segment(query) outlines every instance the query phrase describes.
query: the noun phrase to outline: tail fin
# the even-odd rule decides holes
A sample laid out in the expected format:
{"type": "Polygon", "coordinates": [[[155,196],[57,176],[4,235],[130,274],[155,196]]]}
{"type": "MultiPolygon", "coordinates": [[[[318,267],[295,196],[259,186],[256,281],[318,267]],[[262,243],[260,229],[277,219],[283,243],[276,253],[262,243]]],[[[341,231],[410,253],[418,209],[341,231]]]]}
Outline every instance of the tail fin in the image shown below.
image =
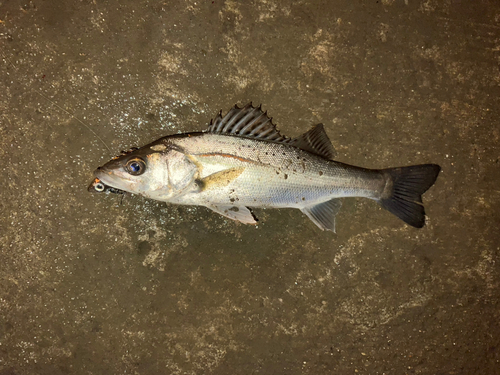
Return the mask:
{"type": "Polygon", "coordinates": [[[381,206],[412,226],[419,228],[423,227],[425,223],[425,213],[421,195],[429,189],[434,183],[441,169],[440,166],[433,164],[420,165],[386,169],[383,171],[390,176],[391,185],[388,179],[387,187],[382,196],[379,202],[381,206]]]}

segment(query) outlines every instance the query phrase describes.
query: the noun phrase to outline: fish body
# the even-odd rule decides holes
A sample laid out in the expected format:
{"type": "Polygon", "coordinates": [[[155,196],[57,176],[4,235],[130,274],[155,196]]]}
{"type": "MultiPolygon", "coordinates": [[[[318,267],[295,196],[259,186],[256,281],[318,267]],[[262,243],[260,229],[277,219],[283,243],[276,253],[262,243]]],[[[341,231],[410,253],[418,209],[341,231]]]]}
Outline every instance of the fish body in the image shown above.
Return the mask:
{"type": "Polygon", "coordinates": [[[178,204],[205,206],[224,216],[248,224],[256,224],[256,219],[248,207],[289,208],[301,209],[320,229],[335,231],[335,217],[341,205],[339,198],[350,197],[362,197],[374,200],[412,226],[421,227],[425,224],[425,216],[421,196],[434,182],[441,168],[433,164],[377,170],[352,166],[332,160],[334,155],[333,147],[320,123],[301,136],[293,139],[282,136],[265,113],[249,104],[241,109],[236,106],[223,117],[220,113],[205,132],[188,133],[168,136],[115,158],[95,171],[95,176],[107,187],[139,194],[152,199],[178,204]]]}

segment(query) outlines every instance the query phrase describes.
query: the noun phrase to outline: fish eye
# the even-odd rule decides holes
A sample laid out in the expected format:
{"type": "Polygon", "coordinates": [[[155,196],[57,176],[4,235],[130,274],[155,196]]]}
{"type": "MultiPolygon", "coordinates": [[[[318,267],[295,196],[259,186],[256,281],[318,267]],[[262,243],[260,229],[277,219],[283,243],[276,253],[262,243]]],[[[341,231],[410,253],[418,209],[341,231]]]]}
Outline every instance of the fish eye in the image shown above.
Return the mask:
{"type": "Polygon", "coordinates": [[[102,192],[106,189],[105,188],[104,184],[99,182],[95,184],[94,189],[98,192],[102,192]]]}
{"type": "Polygon", "coordinates": [[[136,176],[140,175],[144,173],[146,169],[146,164],[143,159],[138,158],[134,158],[134,159],[129,160],[126,164],[125,168],[129,174],[136,176]]]}

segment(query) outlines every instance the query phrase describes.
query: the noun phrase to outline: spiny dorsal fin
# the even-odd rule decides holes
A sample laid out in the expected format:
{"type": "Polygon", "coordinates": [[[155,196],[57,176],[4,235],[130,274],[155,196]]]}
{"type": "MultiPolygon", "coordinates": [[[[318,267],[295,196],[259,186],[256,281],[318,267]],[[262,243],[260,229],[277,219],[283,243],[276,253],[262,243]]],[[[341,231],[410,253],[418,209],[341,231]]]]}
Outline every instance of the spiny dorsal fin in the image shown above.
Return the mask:
{"type": "Polygon", "coordinates": [[[281,135],[272,122],[272,118],[267,116],[267,112],[263,112],[261,106],[255,107],[250,103],[240,109],[237,105],[232,109],[223,117],[221,111],[217,116],[210,124],[207,131],[212,133],[233,135],[286,143],[291,139],[281,135]]]}
{"type": "Polygon", "coordinates": [[[327,135],[324,129],[323,124],[318,124],[312,128],[312,129],[298,137],[290,141],[290,145],[294,146],[301,149],[305,150],[323,157],[327,159],[333,159],[334,157],[335,151],[332,144],[327,135]]]}

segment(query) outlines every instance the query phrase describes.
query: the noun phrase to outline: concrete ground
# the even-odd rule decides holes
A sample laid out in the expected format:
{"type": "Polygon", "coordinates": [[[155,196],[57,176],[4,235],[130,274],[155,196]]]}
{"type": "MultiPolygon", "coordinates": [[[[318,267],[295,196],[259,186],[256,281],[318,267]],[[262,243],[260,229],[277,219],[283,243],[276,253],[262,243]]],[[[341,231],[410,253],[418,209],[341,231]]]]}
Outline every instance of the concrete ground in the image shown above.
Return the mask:
{"type": "Polygon", "coordinates": [[[9,0],[0,2],[0,158],[3,173],[0,208],[0,375],[52,374],[500,374],[500,189],[500,104],[500,4],[496,1],[421,0],[225,1],[79,1],[9,0]],[[369,200],[346,199],[338,217],[337,234],[322,232],[298,210],[254,210],[261,221],[257,228],[232,222],[204,208],[172,206],[135,196],[91,195],[86,191],[94,169],[124,149],[145,144],[167,134],[202,130],[218,110],[249,102],[262,103],[284,134],[295,137],[321,121],[344,163],[376,168],[425,163],[440,163],[443,172],[424,198],[429,221],[424,229],[413,229],[369,200]]]}

